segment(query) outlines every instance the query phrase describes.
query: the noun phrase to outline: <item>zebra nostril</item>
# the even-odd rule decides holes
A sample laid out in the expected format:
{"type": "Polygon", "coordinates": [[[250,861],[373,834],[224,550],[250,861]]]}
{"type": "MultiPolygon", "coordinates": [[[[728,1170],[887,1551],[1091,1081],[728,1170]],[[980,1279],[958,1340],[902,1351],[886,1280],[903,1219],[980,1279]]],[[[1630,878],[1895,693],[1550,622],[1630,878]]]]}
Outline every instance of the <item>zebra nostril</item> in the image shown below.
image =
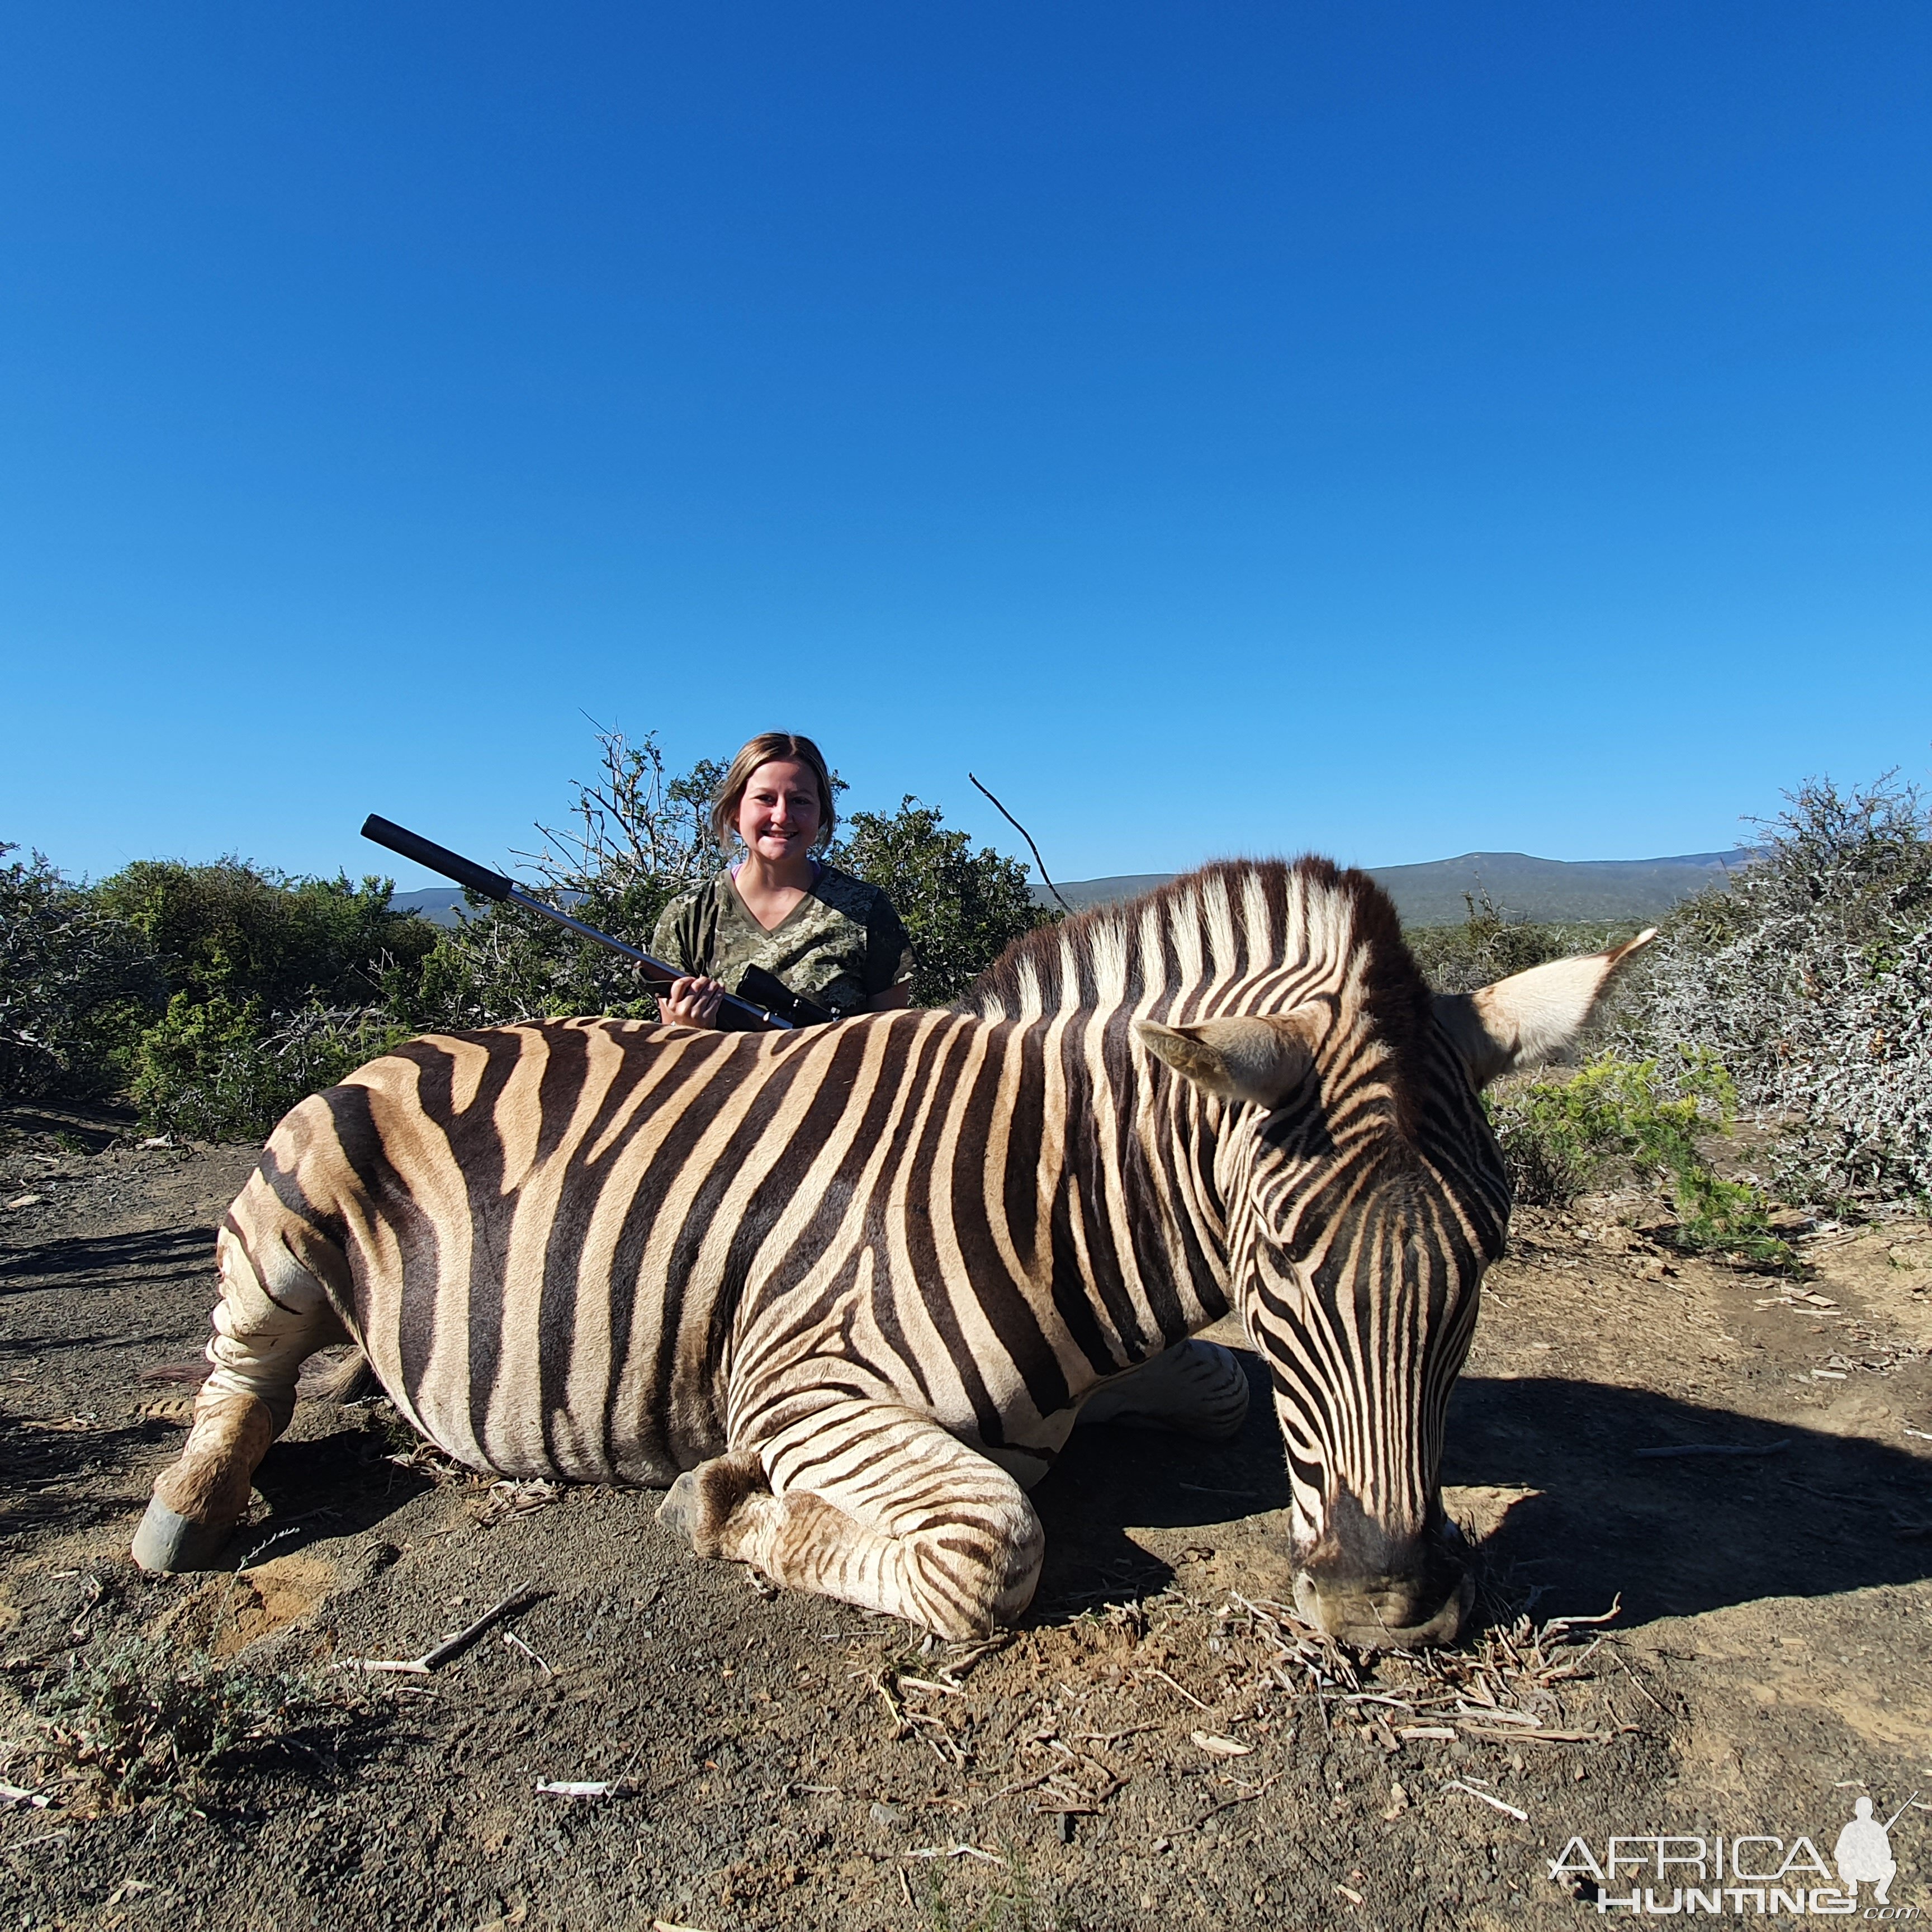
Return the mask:
{"type": "Polygon", "coordinates": [[[1333,1561],[1305,1569],[1296,1577],[1294,1594],[1298,1613],[1334,1638],[1357,1648],[1413,1649],[1452,1643],[1459,1634],[1474,1600],[1474,1576],[1448,1543],[1432,1538],[1414,1547],[1410,1563],[1367,1573],[1333,1561]]]}

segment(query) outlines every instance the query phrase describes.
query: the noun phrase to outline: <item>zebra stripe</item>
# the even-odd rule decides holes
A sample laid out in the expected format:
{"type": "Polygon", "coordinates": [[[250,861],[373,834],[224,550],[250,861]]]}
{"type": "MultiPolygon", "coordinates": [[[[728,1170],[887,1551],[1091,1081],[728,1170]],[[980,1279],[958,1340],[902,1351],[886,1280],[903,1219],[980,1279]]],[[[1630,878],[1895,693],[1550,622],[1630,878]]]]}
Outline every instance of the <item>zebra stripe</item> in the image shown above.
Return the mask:
{"type": "Polygon", "coordinates": [[[1222,1434],[1239,1425],[1246,1385],[1232,1358],[1186,1340],[1237,1306],[1270,1377],[1288,1464],[1294,1546],[1315,1597],[1367,1589],[1390,1629],[1429,1628],[1444,1409],[1468,1346],[1481,1270],[1500,1250],[1508,1204],[1501,1167],[1470,1082],[1376,886],[1310,859],[1221,865],[1018,941],[953,1011],[873,1015],[787,1036],[724,1035],[602,1018],[553,1021],[412,1041],[295,1109],[278,1129],[226,1224],[224,1335],[204,1401],[278,1400],[286,1346],[266,1369],[250,1347],[301,1304],[310,1348],[349,1335],[414,1425],[461,1462],[503,1474],[674,1486],[665,1512],[700,1550],[755,1561],[774,1576],[958,1634],[1023,1607],[1038,1570],[1040,1528],[1021,1488],[1051,1466],[1079,1411],[1222,1434]],[[1213,1090],[1172,1059],[1227,1027],[1306,1070],[1265,1104],[1213,1090]]]}

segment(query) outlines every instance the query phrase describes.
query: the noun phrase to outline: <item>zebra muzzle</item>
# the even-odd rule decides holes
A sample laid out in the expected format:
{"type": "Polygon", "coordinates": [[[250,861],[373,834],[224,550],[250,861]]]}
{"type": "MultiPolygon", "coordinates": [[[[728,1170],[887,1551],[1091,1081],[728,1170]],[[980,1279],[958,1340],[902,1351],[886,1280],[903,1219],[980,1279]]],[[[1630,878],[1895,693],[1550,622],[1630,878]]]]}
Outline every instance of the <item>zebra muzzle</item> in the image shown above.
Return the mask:
{"type": "Polygon", "coordinates": [[[1360,1649],[1417,1649],[1454,1643],[1474,1600],[1474,1577],[1464,1570],[1448,1586],[1446,1594],[1418,1592],[1412,1585],[1394,1580],[1381,1580],[1349,1588],[1326,1588],[1305,1572],[1295,1580],[1294,1594],[1298,1612],[1338,1641],[1360,1649]]]}
{"type": "Polygon", "coordinates": [[[1331,1505],[1330,1528],[1353,1532],[1309,1554],[1294,1578],[1294,1595],[1298,1612],[1336,1640],[1360,1649],[1414,1649],[1452,1644],[1459,1635],[1474,1599],[1474,1576],[1461,1555],[1460,1532],[1442,1523],[1409,1539],[1383,1540],[1358,1509],[1331,1505]]]}

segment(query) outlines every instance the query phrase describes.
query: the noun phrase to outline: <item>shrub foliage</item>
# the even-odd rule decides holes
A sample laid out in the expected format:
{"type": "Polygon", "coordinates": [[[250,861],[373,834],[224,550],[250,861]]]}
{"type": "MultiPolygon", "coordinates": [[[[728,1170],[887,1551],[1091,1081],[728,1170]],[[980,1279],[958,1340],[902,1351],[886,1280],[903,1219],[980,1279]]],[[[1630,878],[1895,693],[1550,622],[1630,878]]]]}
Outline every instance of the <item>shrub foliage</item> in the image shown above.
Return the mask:
{"type": "MultiPolygon", "coordinates": [[[[704,760],[683,774],[671,775],[653,735],[633,742],[616,730],[598,730],[599,771],[590,782],[574,782],[572,812],[563,828],[538,827],[542,849],[524,856],[535,877],[524,889],[614,937],[647,951],[659,914],[674,896],[716,872],[724,861],[705,826],[710,798],[725,767],[704,760]]],[[[655,1018],[657,1008],[630,964],[605,947],[515,906],[471,898],[470,914],[455,932],[445,934],[424,964],[414,1001],[398,1003],[414,1026],[461,1028],[586,1013],[655,1018]]]]}
{"type": "MultiPolygon", "coordinates": [[[[290,1107],[414,1033],[587,1012],[654,1018],[656,1004],[623,958],[522,909],[477,901],[454,931],[394,910],[388,880],[291,878],[231,857],[208,865],[142,860],[92,888],[69,882],[37,855],[0,868],[0,1103],[57,1093],[82,1096],[124,1090],[148,1127],[208,1140],[264,1135],[290,1107]]],[[[664,906],[723,864],[705,820],[723,765],[709,760],[674,775],[654,739],[600,730],[596,776],[574,786],[572,808],[562,827],[538,826],[539,849],[524,855],[531,891],[614,936],[646,949],[664,906]]],[[[951,999],[1016,936],[1046,916],[1030,904],[1023,867],[944,826],[939,812],[907,798],[896,813],[856,813],[833,862],[885,888],[902,914],[920,957],[914,998],[934,1005],[951,999]]]]}
{"type": "Polygon", "coordinates": [[[292,1749],[314,1756],[304,1739],[334,1742],[355,1717],[337,1688],[317,1677],[194,1654],[184,1658],[160,1639],[134,1636],[98,1654],[76,1658],[32,1700],[37,1734],[14,1742],[14,1752],[38,1760],[42,1775],[76,1782],[105,1810],[153,1808],[185,1816],[223,1772],[250,1760],[292,1749]]]}
{"type": "MultiPolygon", "coordinates": [[[[1789,794],[1785,812],[1764,824],[1748,863],[1663,920],[1659,938],[1620,981],[1601,1029],[1617,1042],[1620,1066],[1644,1066],[1664,1104],[1694,1101],[1710,1129],[1714,1102],[1706,1078],[1715,1069],[1732,1083],[1736,1103],[1781,1131],[1774,1158],[1775,1185],[1786,1198],[1846,1213],[1932,1195],[1932,812],[1921,792],[1890,776],[1849,793],[1821,778],[1789,794]]],[[[1628,928],[1555,928],[1514,920],[1484,899],[1462,926],[1411,932],[1410,946],[1439,990],[1466,990],[1568,952],[1594,950],[1628,934],[1628,928]]],[[[1528,1101],[1498,1102],[1498,1123],[1519,1138],[1515,1169],[1526,1198],[1552,1197],[1576,1185],[1575,1160],[1585,1160],[1577,1120],[1555,1131],[1562,1108],[1582,1106],[1582,1091],[1558,1106],[1546,1081],[1528,1101]]],[[[1712,1196],[1714,1224],[1743,1228],[1749,1210],[1712,1196]]]]}
{"type": "MultiPolygon", "coordinates": [[[[38,853],[0,866],[0,1105],[60,1093],[88,1098],[118,1086],[127,1077],[133,1046],[164,994],[164,982],[152,944],[136,927],[68,882],[38,853]]],[[[18,848],[0,843],[0,860],[18,848]]]]}
{"type": "Polygon", "coordinates": [[[1600,950],[1633,935],[1636,928],[1629,924],[1593,922],[1567,925],[1533,922],[1496,905],[1486,890],[1478,895],[1464,895],[1468,916],[1458,926],[1412,928],[1405,935],[1414,956],[1437,992],[1467,992],[1555,958],[1575,953],[1600,950]]]}
{"type": "Polygon", "coordinates": [[[848,836],[833,856],[844,868],[884,890],[906,925],[918,961],[911,993],[915,1004],[935,1007],[956,1000],[1013,939],[1056,917],[1036,905],[1031,898],[1024,866],[990,849],[975,851],[968,834],[944,828],[941,812],[908,796],[893,814],[859,812],[850,815],[848,836]]]}
{"type": "Polygon", "coordinates": [[[1667,920],[1625,1028],[1644,1042],[1676,1042],[1706,1050],[1728,1068],[1744,1105],[1786,1126],[1779,1185],[1794,1198],[1840,1207],[1932,1194],[1932,817],[1918,791],[1889,777],[1850,795],[1822,779],[1790,794],[1787,811],[1766,826],[1754,860],[1723,888],[1688,902],[1667,920]]]}
{"type": "Polygon", "coordinates": [[[1504,1084],[1486,1101],[1516,1198],[1542,1204],[1565,1205],[1615,1168],[1630,1167],[1661,1186],[1671,1198],[1677,1217],[1677,1239],[1687,1247],[1724,1250],[1770,1263],[1788,1259],[1788,1250],[1768,1228],[1768,1203],[1756,1187],[1720,1177],[1705,1157],[1701,1144],[1710,1135],[1729,1130],[1736,1114],[1736,1088],[1722,1065],[1707,1048],[1678,1048],[1667,1078],[1654,1059],[1634,1060],[1602,1052],[1570,1078],[1532,1078],[1504,1084]]]}

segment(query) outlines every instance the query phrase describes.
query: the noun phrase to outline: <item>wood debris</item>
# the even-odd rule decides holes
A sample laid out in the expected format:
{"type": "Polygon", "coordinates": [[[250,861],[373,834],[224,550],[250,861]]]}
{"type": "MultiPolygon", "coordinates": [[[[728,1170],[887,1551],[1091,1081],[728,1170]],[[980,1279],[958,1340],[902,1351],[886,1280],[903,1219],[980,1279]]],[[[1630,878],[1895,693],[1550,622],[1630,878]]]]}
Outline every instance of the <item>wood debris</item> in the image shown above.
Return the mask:
{"type": "Polygon", "coordinates": [[[1254,1747],[1228,1738],[1196,1729],[1190,1732],[1190,1741],[1198,1748],[1210,1755],[1226,1758],[1243,1756],[1251,1754],[1254,1747]]]}
{"type": "Polygon", "coordinates": [[[1576,1724],[1563,1707],[1562,1689],[1594,1679],[1593,1660],[1606,1638],[1588,1633],[1621,1614],[1621,1598],[1600,1615],[1552,1618],[1539,1628],[1526,1615],[1483,1633],[1474,1643],[1457,1650],[1381,1654],[1372,1666],[1390,1688],[1365,1688],[1359,1667],[1346,1650],[1280,1604],[1231,1592],[1222,1618],[1244,1617],[1274,1654],[1264,1660],[1255,1681],[1314,1700],[1324,1727],[1339,1721],[1392,1755],[1406,1744],[1454,1742],[1460,1737],[1492,1743],[1596,1745],[1635,1730],[1610,1712],[1607,1722],[1576,1724]]]}
{"type": "Polygon", "coordinates": [[[482,1497],[470,1506],[470,1517],[481,1527],[490,1527],[513,1517],[524,1516],[560,1502],[564,1493],[563,1484],[542,1478],[518,1480],[503,1479],[491,1483],[482,1497]]]}
{"type": "Polygon", "coordinates": [[[511,1610],[526,1607],[542,1593],[527,1587],[507,1596],[470,1624],[418,1657],[406,1660],[352,1658],[342,1659],[334,1666],[339,1670],[353,1670],[370,1673],[428,1675],[466,1649],[482,1633],[511,1610]]]}
{"type": "Polygon", "coordinates": [[[1526,1811],[1493,1795],[1459,1780],[1445,1780],[1445,1788],[1459,1790],[1521,1822],[1528,1822],[1528,1814],[1526,1811]]]}

